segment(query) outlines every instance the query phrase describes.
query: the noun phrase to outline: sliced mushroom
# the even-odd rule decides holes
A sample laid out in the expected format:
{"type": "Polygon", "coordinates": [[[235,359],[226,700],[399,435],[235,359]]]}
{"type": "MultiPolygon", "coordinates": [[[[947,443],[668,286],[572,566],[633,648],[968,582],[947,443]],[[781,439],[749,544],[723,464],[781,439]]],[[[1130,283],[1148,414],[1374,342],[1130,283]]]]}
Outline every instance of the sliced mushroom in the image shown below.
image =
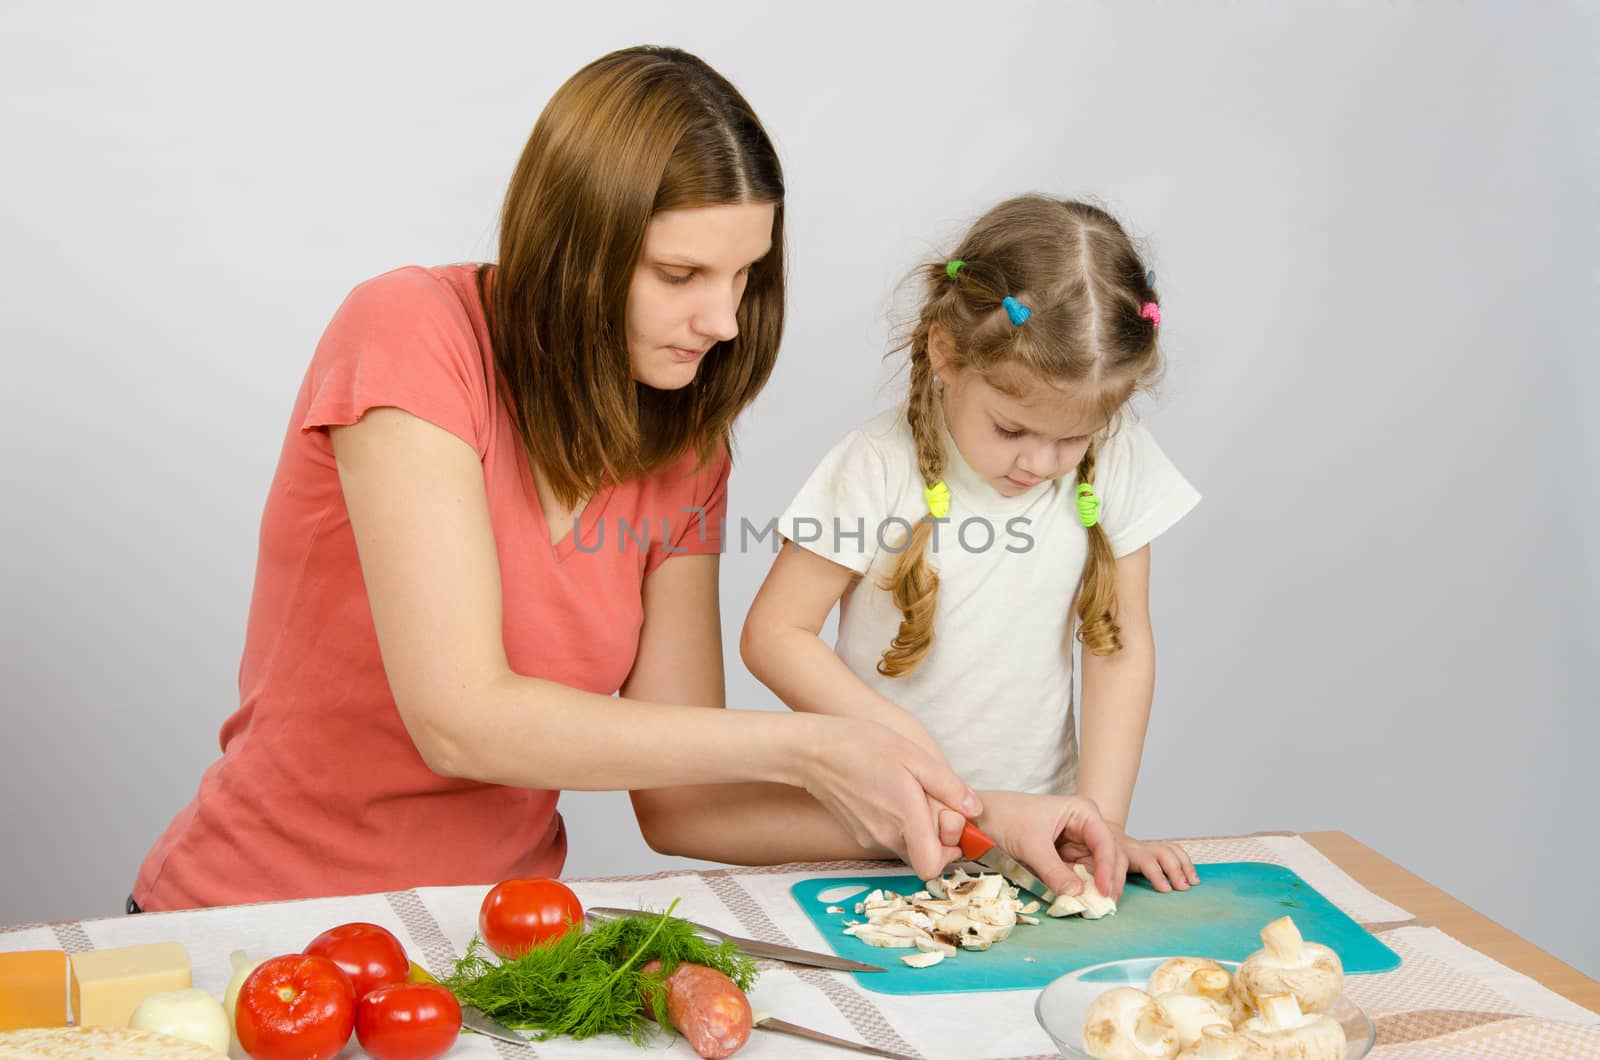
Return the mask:
{"type": "Polygon", "coordinates": [[[916,954],[902,956],[900,959],[902,963],[914,968],[925,968],[933,966],[941,962],[945,959],[946,954],[940,951],[935,950],[920,952],[916,954]]]}
{"type": "Polygon", "coordinates": [[[927,889],[906,897],[885,889],[869,892],[858,907],[867,918],[866,923],[847,926],[847,932],[873,945],[898,949],[913,945],[921,952],[952,956],[958,948],[987,949],[1008,937],[1019,922],[1019,910],[1024,908],[1017,891],[999,874],[972,876],[959,867],[946,878],[927,881],[927,889]]]}
{"type": "Polygon", "coordinates": [[[934,922],[929,916],[914,909],[909,907],[890,911],[882,920],[883,923],[894,923],[903,924],[924,932],[931,930],[934,922]]]}
{"type": "Polygon", "coordinates": [[[1003,877],[998,874],[986,874],[976,878],[976,883],[970,894],[972,900],[991,899],[1000,897],[1005,886],[1003,877]]]}
{"type": "Polygon", "coordinates": [[[859,929],[850,932],[858,939],[868,945],[883,948],[914,948],[915,944],[913,940],[892,935],[874,929],[869,925],[861,925],[859,929]]]}
{"type": "Polygon", "coordinates": [[[1080,863],[1074,863],[1073,869],[1083,883],[1083,888],[1079,896],[1059,895],[1047,911],[1048,915],[1055,917],[1081,915],[1086,919],[1098,919],[1116,912],[1116,903],[1099,891],[1094,881],[1092,872],[1080,863]]]}
{"type": "Polygon", "coordinates": [[[959,937],[966,929],[968,925],[972,922],[965,909],[956,909],[941,917],[935,922],[934,930],[948,933],[959,937]]]}

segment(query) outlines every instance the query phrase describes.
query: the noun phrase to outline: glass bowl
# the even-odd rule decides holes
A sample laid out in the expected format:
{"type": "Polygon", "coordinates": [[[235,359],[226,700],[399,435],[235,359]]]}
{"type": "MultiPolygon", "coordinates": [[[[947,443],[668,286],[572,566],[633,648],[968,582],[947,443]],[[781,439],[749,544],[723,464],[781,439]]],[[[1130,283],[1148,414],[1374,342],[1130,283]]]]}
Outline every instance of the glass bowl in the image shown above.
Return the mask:
{"type": "MultiPolygon", "coordinates": [[[[1153,971],[1169,957],[1152,957],[1112,961],[1083,968],[1055,979],[1042,990],[1035,1004],[1035,1014],[1039,1023],[1065,1056],[1077,1060],[1094,1060],[1082,1047],[1082,1032],[1085,1014],[1094,1000],[1113,986],[1130,986],[1144,990],[1153,971]]],[[[1374,1045],[1375,1029],[1370,1019],[1346,995],[1341,995],[1326,1013],[1342,1025],[1347,1039],[1346,1060],[1357,1060],[1368,1055],[1374,1045]]],[[[1237,962],[1217,961],[1233,973],[1239,966],[1237,962]]]]}

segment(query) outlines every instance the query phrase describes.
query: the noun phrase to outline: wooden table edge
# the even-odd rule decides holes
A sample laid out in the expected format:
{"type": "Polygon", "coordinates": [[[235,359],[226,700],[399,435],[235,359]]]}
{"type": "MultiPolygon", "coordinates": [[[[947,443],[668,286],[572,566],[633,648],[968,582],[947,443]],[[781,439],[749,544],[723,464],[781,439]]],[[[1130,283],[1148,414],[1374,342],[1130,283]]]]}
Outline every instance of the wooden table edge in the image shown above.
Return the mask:
{"type": "Polygon", "coordinates": [[[1464,943],[1589,1010],[1600,1012],[1600,983],[1591,978],[1341,831],[1321,831],[1298,834],[1364,887],[1464,943]]]}

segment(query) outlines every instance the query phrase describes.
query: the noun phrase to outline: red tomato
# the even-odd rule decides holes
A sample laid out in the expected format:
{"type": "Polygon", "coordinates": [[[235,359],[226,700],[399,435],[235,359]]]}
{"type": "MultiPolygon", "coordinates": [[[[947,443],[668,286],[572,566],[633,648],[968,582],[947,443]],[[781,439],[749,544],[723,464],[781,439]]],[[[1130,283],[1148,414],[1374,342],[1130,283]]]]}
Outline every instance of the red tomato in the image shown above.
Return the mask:
{"type": "Polygon", "coordinates": [[[573,926],[583,924],[583,909],[576,895],[560,881],[548,879],[513,879],[502,882],[489,891],[480,907],[479,926],[481,936],[492,951],[502,958],[513,958],[521,955],[534,946],[563,934],[573,926]]]}
{"type": "Polygon", "coordinates": [[[461,1007],[450,990],[436,983],[409,982],[386,985],[373,990],[357,1003],[356,1032],[360,1045],[377,1060],[432,1060],[449,1050],[458,1037],[461,1026],[461,1007]]]}
{"type": "Polygon", "coordinates": [[[356,999],[349,977],[332,960],[316,955],[294,954],[271,958],[256,968],[241,984],[235,1016],[237,1037],[245,1052],[255,1060],[329,1060],[343,1049],[354,1027],[356,999]]]}
{"type": "Polygon", "coordinates": [[[371,923],[355,922],[329,929],[316,937],[305,949],[305,953],[326,957],[338,965],[350,978],[358,1000],[376,987],[407,980],[410,969],[410,963],[399,940],[385,928],[371,923]]]}

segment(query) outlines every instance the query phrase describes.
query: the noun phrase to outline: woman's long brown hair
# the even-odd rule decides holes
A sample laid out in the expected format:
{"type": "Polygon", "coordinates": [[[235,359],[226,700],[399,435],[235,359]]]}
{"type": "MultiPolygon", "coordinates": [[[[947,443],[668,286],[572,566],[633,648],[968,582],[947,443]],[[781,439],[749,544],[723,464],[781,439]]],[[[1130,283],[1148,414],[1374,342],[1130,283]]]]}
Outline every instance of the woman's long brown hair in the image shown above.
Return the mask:
{"type": "Polygon", "coordinates": [[[751,107],[730,83],[696,56],[671,48],[637,47],[608,54],[580,70],[554,94],[536,123],[508,188],[500,226],[499,259],[491,285],[480,275],[497,372],[529,456],[558,500],[569,505],[612,483],[661,469],[692,449],[707,461],[727,442],[732,423],[765,385],[775,361],[784,315],[783,179],[774,147],[751,107]],[[739,335],[710,350],[694,383],[679,390],[656,390],[632,379],[625,327],[628,291],[650,217],[664,210],[738,203],[774,203],[772,251],[753,266],[737,314],[739,335]]]}

